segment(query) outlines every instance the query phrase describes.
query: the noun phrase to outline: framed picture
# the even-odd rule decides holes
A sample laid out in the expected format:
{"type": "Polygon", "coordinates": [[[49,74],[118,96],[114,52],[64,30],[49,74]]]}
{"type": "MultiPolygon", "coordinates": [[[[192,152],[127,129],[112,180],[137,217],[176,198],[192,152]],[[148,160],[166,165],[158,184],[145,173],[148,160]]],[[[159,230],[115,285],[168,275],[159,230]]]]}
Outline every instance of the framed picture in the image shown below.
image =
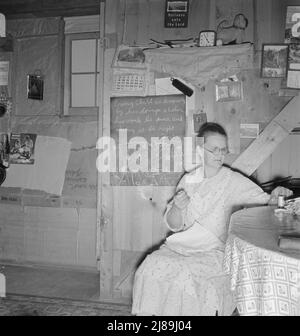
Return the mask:
{"type": "Polygon", "coordinates": [[[44,83],[42,76],[36,75],[28,75],[27,78],[27,95],[28,99],[42,100],[43,99],[43,95],[44,83]]]}
{"type": "Polygon", "coordinates": [[[288,44],[262,44],[262,52],[261,73],[261,77],[268,78],[285,78],[287,69],[288,49],[288,44]]]}
{"type": "Polygon", "coordinates": [[[242,99],[242,83],[239,81],[228,81],[224,82],[220,82],[216,83],[216,101],[219,102],[233,101],[237,101],[242,99]]]}

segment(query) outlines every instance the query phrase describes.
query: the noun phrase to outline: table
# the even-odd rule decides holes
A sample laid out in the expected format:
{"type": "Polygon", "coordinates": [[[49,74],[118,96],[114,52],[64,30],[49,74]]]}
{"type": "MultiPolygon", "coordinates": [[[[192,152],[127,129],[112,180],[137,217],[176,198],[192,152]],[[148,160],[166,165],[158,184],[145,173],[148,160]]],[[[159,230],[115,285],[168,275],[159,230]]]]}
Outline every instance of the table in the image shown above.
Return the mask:
{"type": "Polygon", "coordinates": [[[278,236],[283,232],[291,231],[296,228],[300,228],[300,217],[294,216],[290,214],[285,214],[279,219],[274,213],[274,207],[265,206],[240,210],[233,214],[230,221],[228,239],[225,247],[224,268],[226,273],[230,276],[231,290],[234,291],[239,314],[248,316],[252,315],[271,316],[284,315],[288,316],[293,315],[300,316],[300,252],[288,252],[280,250],[278,244],[278,236]]]}

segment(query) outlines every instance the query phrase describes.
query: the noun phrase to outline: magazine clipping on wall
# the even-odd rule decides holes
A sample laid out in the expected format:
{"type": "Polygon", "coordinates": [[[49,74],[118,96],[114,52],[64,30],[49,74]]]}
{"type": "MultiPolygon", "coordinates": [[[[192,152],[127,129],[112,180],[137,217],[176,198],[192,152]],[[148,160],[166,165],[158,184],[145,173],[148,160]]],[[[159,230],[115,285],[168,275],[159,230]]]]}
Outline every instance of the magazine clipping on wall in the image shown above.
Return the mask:
{"type": "Polygon", "coordinates": [[[35,158],[34,159],[34,154],[36,138],[37,134],[22,133],[20,134],[13,134],[11,135],[10,144],[10,163],[13,164],[34,164],[35,158]]]}

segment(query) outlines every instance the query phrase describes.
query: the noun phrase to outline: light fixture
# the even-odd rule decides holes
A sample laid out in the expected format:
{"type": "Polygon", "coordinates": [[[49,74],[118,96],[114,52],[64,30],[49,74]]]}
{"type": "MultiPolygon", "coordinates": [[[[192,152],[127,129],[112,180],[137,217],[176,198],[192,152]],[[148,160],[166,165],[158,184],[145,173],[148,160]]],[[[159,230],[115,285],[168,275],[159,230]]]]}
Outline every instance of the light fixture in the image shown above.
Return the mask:
{"type": "Polygon", "coordinates": [[[174,78],[171,78],[172,85],[184,94],[189,97],[192,96],[193,92],[193,90],[189,87],[183,83],[179,80],[174,78]]]}

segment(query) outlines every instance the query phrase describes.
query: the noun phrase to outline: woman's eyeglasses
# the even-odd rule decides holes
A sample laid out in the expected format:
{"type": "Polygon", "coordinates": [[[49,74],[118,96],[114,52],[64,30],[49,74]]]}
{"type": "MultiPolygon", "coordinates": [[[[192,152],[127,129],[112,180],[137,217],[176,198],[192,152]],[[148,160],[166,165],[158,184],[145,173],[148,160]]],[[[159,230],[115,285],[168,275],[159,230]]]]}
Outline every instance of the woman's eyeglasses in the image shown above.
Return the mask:
{"type": "Polygon", "coordinates": [[[220,148],[216,147],[212,150],[209,150],[209,149],[205,147],[203,148],[214,155],[220,155],[218,154],[224,155],[228,154],[228,149],[226,148],[220,148]]]}

